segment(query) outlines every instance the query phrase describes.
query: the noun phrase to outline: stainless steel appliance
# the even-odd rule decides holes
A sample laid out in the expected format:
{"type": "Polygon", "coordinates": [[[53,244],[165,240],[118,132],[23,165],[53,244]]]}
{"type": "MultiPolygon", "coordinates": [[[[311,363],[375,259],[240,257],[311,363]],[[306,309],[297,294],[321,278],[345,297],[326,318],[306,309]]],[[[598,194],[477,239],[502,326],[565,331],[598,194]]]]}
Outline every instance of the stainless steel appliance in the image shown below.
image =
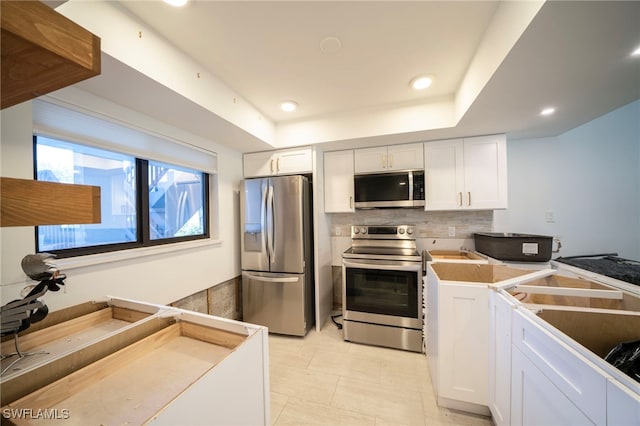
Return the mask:
{"type": "Polygon", "coordinates": [[[362,343],[396,348],[418,352],[422,352],[422,330],[423,316],[421,307],[422,301],[422,259],[416,248],[415,233],[415,226],[404,225],[400,226],[353,226],[351,234],[352,240],[352,247],[343,253],[343,336],[345,340],[362,343]]]}
{"type": "Polygon", "coordinates": [[[314,306],[311,222],[310,209],[310,182],[305,176],[281,176],[277,177],[244,180],[241,185],[241,256],[242,278],[243,321],[267,326],[271,333],[304,336],[314,323],[314,306]]]}
{"type": "Polygon", "coordinates": [[[355,208],[398,207],[419,207],[425,205],[425,196],[424,175],[424,171],[404,171],[400,172],[364,174],[354,176],[355,208]]]}

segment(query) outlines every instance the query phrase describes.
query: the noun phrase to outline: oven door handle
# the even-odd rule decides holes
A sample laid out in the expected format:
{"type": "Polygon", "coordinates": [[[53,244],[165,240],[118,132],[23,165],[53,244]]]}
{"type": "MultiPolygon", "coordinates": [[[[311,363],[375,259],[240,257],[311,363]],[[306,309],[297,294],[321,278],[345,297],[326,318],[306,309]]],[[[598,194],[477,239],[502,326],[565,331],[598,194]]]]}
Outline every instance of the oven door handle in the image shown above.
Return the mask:
{"type": "Polygon", "coordinates": [[[367,263],[348,261],[343,259],[343,265],[347,268],[353,268],[372,269],[383,270],[416,271],[421,271],[422,269],[421,264],[402,265],[398,265],[373,263],[367,263]]]}

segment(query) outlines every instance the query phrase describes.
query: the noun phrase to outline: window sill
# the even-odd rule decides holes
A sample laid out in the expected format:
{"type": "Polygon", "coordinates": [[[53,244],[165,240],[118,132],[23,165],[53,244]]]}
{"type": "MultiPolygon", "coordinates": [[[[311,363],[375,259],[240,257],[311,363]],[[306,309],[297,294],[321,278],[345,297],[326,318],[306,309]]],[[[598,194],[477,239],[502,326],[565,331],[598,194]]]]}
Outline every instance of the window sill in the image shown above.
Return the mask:
{"type": "Polygon", "coordinates": [[[211,246],[221,246],[223,241],[215,239],[205,239],[199,240],[148,247],[147,247],[83,256],[73,257],[61,259],[56,259],[52,262],[63,272],[74,269],[79,268],[139,258],[178,251],[211,246]]]}

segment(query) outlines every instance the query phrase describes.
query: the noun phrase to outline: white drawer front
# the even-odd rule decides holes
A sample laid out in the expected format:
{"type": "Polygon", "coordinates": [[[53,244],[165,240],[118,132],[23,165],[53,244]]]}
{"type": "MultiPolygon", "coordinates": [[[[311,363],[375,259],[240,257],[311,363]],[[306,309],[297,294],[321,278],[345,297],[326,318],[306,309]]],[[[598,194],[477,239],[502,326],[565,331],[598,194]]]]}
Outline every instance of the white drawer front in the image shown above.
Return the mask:
{"type": "Polygon", "coordinates": [[[516,310],[513,316],[513,344],[521,350],[550,380],[567,397],[596,424],[606,424],[606,388],[607,378],[604,373],[582,356],[555,337],[543,328],[543,320],[538,320],[540,324],[533,323],[536,319],[529,318],[523,312],[516,310]]]}

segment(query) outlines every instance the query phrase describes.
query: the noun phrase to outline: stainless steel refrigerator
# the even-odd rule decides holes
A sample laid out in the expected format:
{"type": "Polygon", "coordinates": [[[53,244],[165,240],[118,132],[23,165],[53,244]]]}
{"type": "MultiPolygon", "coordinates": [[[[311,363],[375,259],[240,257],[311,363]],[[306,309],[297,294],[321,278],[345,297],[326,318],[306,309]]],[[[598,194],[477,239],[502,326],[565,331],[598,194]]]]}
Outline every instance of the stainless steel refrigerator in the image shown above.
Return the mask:
{"type": "Polygon", "coordinates": [[[314,302],[310,192],[310,182],[305,176],[280,176],[267,178],[245,179],[241,186],[241,257],[242,279],[243,320],[247,322],[267,326],[272,333],[302,336],[314,325],[314,302]]]}

